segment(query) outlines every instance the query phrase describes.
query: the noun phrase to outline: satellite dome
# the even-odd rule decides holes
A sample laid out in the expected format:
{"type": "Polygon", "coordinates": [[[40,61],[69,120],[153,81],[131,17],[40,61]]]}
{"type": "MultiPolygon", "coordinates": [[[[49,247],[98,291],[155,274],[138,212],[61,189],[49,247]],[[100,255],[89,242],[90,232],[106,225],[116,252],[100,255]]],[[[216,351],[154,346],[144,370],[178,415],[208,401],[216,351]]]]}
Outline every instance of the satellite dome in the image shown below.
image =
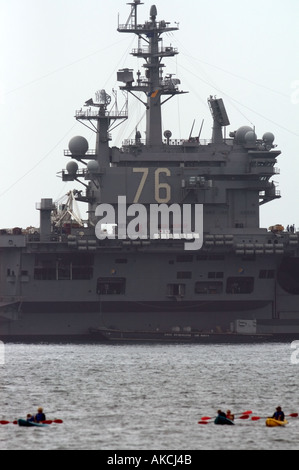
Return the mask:
{"type": "Polygon", "coordinates": [[[172,134],[173,133],[169,130],[166,130],[164,133],[164,137],[167,138],[171,138],[172,134]]]}
{"type": "Polygon", "coordinates": [[[69,174],[74,175],[75,175],[78,169],[78,165],[75,161],[71,161],[67,164],[66,168],[69,174]]]}
{"type": "Polygon", "coordinates": [[[236,131],[235,135],[235,139],[237,143],[242,144],[246,143],[245,135],[249,132],[255,133],[251,127],[247,126],[242,126],[236,131]]]}
{"type": "Polygon", "coordinates": [[[263,136],[263,141],[267,144],[271,144],[273,143],[275,138],[273,134],[274,133],[268,132],[266,132],[263,136]]]}
{"type": "Polygon", "coordinates": [[[88,171],[91,173],[95,173],[99,171],[99,166],[97,161],[93,160],[92,160],[88,162],[87,167],[88,171]]]}
{"type": "Polygon", "coordinates": [[[248,144],[255,143],[257,139],[257,137],[254,131],[250,130],[251,131],[247,131],[244,137],[246,143],[248,144]]]}
{"type": "Polygon", "coordinates": [[[83,155],[87,152],[89,147],[88,142],[84,137],[80,136],[76,136],[71,139],[69,143],[69,148],[70,152],[74,155],[83,155]]]}

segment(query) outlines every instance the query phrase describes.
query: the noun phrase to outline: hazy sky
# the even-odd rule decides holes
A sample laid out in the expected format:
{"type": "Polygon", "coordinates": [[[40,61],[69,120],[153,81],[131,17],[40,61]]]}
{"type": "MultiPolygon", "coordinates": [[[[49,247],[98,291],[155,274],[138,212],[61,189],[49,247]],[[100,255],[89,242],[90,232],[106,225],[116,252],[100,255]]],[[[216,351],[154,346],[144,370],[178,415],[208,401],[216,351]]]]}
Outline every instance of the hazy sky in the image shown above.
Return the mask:
{"type": "MultiPolygon", "coordinates": [[[[57,175],[69,161],[63,153],[73,135],[84,135],[90,143],[90,148],[94,149],[94,134],[74,119],[75,111],[81,108],[86,100],[94,96],[96,91],[103,88],[110,94],[120,85],[116,80],[117,70],[126,67],[141,69],[143,64],[130,56],[131,50],[138,45],[135,35],[117,33],[118,13],[121,23],[126,23],[131,8],[122,0],[0,0],[0,127],[1,137],[0,208],[0,227],[39,226],[39,213],[34,206],[42,198],[60,199],[69,189],[82,188],[77,182],[65,184],[57,175]]],[[[259,138],[267,131],[274,133],[277,146],[283,153],[278,159],[279,174],[273,178],[283,197],[262,207],[260,224],[266,227],[278,223],[299,225],[299,0],[293,0],[195,0],[144,0],[144,5],[139,7],[139,19],[141,23],[148,19],[151,5],[156,3],[159,19],[179,24],[179,31],[164,36],[164,44],[179,48],[180,55],[164,61],[166,73],[173,73],[181,82],[181,89],[190,93],[173,99],[163,109],[164,129],[171,129],[173,138],[188,138],[194,118],[196,134],[204,118],[202,138],[210,139],[212,123],[207,101],[210,94],[224,99],[231,125],[227,128],[227,134],[243,125],[253,125],[259,138]]],[[[123,139],[133,137],[136,124],[144,114],[143,106],[130,97],[129,103],[132,107],[132,118],[113,132],[113,145],[120,146],[123,139]]]]}

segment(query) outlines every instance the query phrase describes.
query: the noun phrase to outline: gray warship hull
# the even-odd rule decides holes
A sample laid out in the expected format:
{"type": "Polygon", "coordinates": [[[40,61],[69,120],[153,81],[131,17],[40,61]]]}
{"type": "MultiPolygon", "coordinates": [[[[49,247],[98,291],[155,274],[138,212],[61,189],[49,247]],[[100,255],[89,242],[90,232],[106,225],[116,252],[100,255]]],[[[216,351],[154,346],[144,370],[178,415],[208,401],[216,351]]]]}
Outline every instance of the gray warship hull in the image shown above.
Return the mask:
{"type": "Polygon", "coordinates": [[[131,69],[121,69],[118,74],[122,92],[140,98],[146,109],[146,140],[142,139],[138,128],[134,139],[125,141],[120,149],[110,145],[112,129],[128,117],[126,100],[121,112],[116,104],[110,110],[111,97],[103,90],[98,91],[95,98],[85,102],[85,110],[76,111],[75,119],[95,132],[95,150],[90,150],[86,139],[78,136],[72,139],[64,155],[71,160],[60,174],[63,181],[82,183],[82,190],[69,191],[67,202],[62,206],[43,198],[37,208],[40,212],[40,227],[36,229],[1,229],[0,237],[0,340],[68,339],[95,339],[94,331],[130,332],[131,338],[163,339],[165,331],[169,337],[188,338],[198,343],[198,338],[215,338],[215,333],[224,340],[239,337],[295,338],[299,336],[299,237],[295,228],[277,225],[267,228],[259,227],[259,207],[281,197],[271,177],[277,175],[276,163],[280,153],[274,144],[274,136],[268,131],[259,139],[252,128],[243,126],[224,138],[223,130],[229,123],[223,101],[211,96],[208,100],[213,122],[212,138],[204,141],[191,134],[184,140],[173,139],[170,131],[162,132],[161,108],[170,98],[185,93],[179,90],[179,80],[162,74],[163,60],[178,54],[177,48],[162,46],[161,35],[177,30],[166,21],[157,21],[157,7],[152,6],[149,20],[142,24],[137,21],[137,10],[142,2],[134,0],[127,23],[118,25],[118,32],[136,34],[139,46],[131,54],[145,61],[145,77],[139,70],[135,81],[131,69]],[[86,203],[88,219],[82,221],[75,215],[74,202],[86,203]],[[152,230],[152,208],[161,212],[152,230]]]}
{"type": "MultiPolygon", "coordinates": [[[[296,286],[299,259],[282,253],[275,254],[275,235],[267,233],[266,249],[274,252],[265,254],[244,254],[240,254],[240,245],[234,236],[215,235],[212,249],[210,233],[200,251],[188,254],[183,250],[168,249],[169,241],[158,242],[148,245],[141,242],[114,248],[112,252],[106,246],[102,253],[96,254],[86,249],[83,256],[66,245],[63,252],[61,240],[39,245],[38,253],[31,242],[22,241],[23,249],[2,250],[1,260],[5,252],[6,266],[22,266],[22,275],[10,272],[6,277],[6,295],[1,297],[0,314],[1,338],[5,340],[12,338],[35,338],[52,339],[56,337],[91,339],[90,330],[102,327],[136,331],[158,331],[216,333],[267,334],[299,337],[299,327],[297,295],[289,293],[284,289],[296,286]],[[36,264],[42,255],[47,261],[45,269],[36,264]],[[68,261],[60,270],[58,266],[63,258],[68,261]],[[80,255],[85,265],[78,266],[80,255]],[[76,260],[77,266],[72,265],[71,259],[76,260]],[[273,244],[269,243],[271,235],[273,244]]],[[[291,245],[290,235],[286,233],[279,239],[286,248],[297,245],[291,245]]],[[[23,234],[11,237],[15,245],[20,244],[23,234]]],[[[259,234],[260,242],[266,234],[259,234]]]]}

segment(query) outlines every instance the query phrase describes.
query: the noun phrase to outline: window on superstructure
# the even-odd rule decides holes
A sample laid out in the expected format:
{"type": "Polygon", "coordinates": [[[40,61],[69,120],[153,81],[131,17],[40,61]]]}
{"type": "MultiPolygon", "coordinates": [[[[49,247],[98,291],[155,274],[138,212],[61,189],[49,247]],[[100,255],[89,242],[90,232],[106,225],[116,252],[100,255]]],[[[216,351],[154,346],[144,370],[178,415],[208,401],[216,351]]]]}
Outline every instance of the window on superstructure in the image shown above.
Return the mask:
{"type": "Polygon", "coordinates": [[[223,283],[219,281],[209,281],[211,282],[204,281],[200,281],[195,283],[195,293],[197,294],[201,294],[205,295],[210,294],[221,294],[223,291],[223,283]]]}
{"type": "Polygon", "coordinates": [[[185,284],[178,283],[174,283],[172,284],[168,284],[167,287],[167,295],[171,297],[181,297],[185,295],[185,288],[186,288],[185,284]]]}
{"type": "Polygon", "coordinates": [[[210,279],[219,278],[217,279],[223,278],[224,274],[223,272],[208,272],[208,278],[210,279]]]}
{"type": "Polygon", "coordinates": [[[94,258],[92,255],[79,253],[56,254],[55,255],[43,254],[36,255],[34,271],[34,280],[56,280],[60,281],[65,280],[87,280],[92,278],[93,274],[93,268],[94,258]]]}
{"type": "Polygon", "coordinates": [[[98,295],[123,295],[125,294],[126,282],[125,278],[101,278],[103,277],[99,278],[98,277],[96,290],[98,295]]]}
{"type": "Polygon", "coordinates": [[[230,277],[227,279],[226,292],[228,294],[248,294],[253,292],[254,286],[254,278],[252,277],[230,277]]]}
{"type": "Polygon", "coordinates": [[[177,279],[191,279],[192,277],[192,272],[180,271],[181,272],[177,272],[177,279]]]}
{"type": "Polygon", "coordinates": [[[37,280],[56,280],[57,276],[56,265],[56,259],[41,259],[37,256],[35,261],[34,274],[34,279],[37,280]]]}
{"type": "Polygon", "coordinates": [[[271,270],[263,269],[265,270],[260,270],[259,274],[259,278],[262,279],[273,279],[275,276],[275,270],[271,270]]]}

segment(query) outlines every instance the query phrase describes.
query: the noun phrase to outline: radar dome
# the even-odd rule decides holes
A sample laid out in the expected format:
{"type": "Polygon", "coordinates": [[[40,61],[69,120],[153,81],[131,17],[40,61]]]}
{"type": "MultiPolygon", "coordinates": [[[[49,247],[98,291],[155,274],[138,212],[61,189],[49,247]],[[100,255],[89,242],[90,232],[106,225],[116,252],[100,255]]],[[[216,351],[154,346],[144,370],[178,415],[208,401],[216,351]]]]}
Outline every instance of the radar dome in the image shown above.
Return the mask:
{"type": "Polygon", "coordinates": [[[76,136],[71,139],[69,143],[69,148],[70,152],[74,155],[83,155],[87,152],[89,147],[88,142],[84,137],[80,136],[76,136]]]}
{"type": "Polygon", "coordinates": [[[257,137],[253,130],[249,131],[247,131],[244,137],[246,143],[251,144],[251,143],[255,143],[257,139],[257,137]]]}
{"type": "Polygon", "coordinates": [[[75,175],[78,169],[78,164],[76,162],[72,161],[71,161],[67,164],[66,168],[69,174],[74,175],[75,175]]]}
{"type": "Polygon", "coordinates": [[[268,144],[272,144],[273,143],[275,138],[273,134],[274,133],[268,132],[266,132],[263,136],[263,141],[268,144]]]}
{"type": "Polygon", "coordinates": [[[237,143],[242,144],[246,143],[245,135],[249,132],[252,132],[254,135],[254,132],[252,128],[248,126],[242,126],[236,131],[235,135],[235,139],[237,143]]]}
{"type": "Polygon", "coordinates": [[[166,138],[170,138],[172,136],[172,132],[170,130],[166,130],[164,133],[164,137],[166,138]]]}
{"type": "Polygon", "coordinates": [[[99,171],[99,166],[97,161],[93,160],[92,160],[88,162],[87,167],[88,171],[91,173],[95,173],[99,171]]]}

